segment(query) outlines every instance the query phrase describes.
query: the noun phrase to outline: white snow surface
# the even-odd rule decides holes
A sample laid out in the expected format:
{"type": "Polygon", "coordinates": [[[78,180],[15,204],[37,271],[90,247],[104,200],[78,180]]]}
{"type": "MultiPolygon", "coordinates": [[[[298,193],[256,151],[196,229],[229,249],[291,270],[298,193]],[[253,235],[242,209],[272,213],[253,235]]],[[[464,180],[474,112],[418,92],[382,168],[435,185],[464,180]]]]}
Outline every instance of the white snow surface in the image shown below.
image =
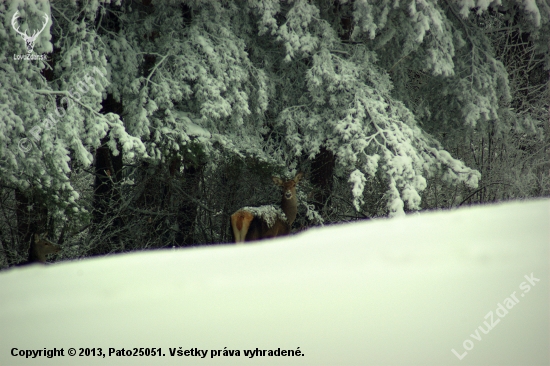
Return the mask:
{"type": "Polygon", "coordinates": [[[134,365],[171,364],[213,365],[220,364],[250,365],[265,364],[288,365],[549,365],[549,285],[550,200],[538,200],[426,213],[393,219],[384,219],[308,230],[298,235],[251,244],[214,246],[189,249],[151,251],[42,266],[37,265],[0,272],[0,365],[134,365]],[[71,357],[66,354],[70,348],[101,347],[104,353],[110,348],[161,347],[165,357],[71,357]],[[64,357],[31,359],[10,356],[12,348],[38,350],[64,347],[64,357]],[[243,350],[300,349],[304,357],[246,357],[243,350]],[[170,356],[169,347],[185,350],[196,348],[209,351],[206,357],[170,356]],[[212,357],[211,350],[224,350],[240,350],[240,356],[212,357]],[[492,322],[493,328],[485,335],[479,327],[488,330],[492,322]]]}

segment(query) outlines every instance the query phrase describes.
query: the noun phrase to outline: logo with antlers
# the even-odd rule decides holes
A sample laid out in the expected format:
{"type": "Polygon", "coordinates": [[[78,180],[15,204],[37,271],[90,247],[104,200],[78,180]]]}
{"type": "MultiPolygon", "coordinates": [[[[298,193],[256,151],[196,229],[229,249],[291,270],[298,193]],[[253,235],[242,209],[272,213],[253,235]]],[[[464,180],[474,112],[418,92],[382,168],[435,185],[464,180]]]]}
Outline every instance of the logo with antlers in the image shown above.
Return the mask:
{"type": "Polygon", "coordinates": [[[19,26],[16,27],[19,12],[17,10],[13,16],[11,22],[13,28],[16,32],[22,36],[26,43],[27,51],[30,55],[33,51],[35,41],[40,34],[45,28],[49,20],[48,14],[44,14],[44,23],[41,29],[38,31],[35,30],[32,36],[28,36],[26,30],[23,34],[19,29],[19,26]]]}

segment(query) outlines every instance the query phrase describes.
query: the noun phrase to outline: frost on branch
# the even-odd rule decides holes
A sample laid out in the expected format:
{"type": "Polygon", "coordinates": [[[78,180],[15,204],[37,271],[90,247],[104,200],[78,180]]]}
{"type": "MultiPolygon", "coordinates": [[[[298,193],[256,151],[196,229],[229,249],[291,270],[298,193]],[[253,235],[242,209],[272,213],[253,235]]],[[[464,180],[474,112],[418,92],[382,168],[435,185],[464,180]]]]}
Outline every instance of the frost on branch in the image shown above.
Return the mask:
{"type": "Polygon", "coordinates": [[[364,166],[364,170],[371,178],[374,177],[378,169],[378,163],[380,159],[380,155],[376,154],[372,154],[374,155],[367,155],[366,158],[366,162],[364,166]]]}
{"type": "Polygon", "coordinates": [[[374,41],[374,50],[378,51],[379,58],[388,64],[388,69],[392,69],[406,58],[415,60],[434,75],[441,75],[448,76],[454,74],[454,65],[453,58],[455,51],[452,34],[451,25],[439,3],[432,1],[416,1],[400,2],[386,1],[378,3],[363,0],[354,2],[354,19],[356,23],[353,32],[352,39],[359,40],[364,36],[374,41]]]}
{"type": "MultiPolygon", "coordinates": [[[[122,85],[131,85],[118,90],[128,105],[125,123],[130,133],[141,138],[145,144],[150,157],[162,161],[168,156],[179,155],[190,151],[190,143],[204,155],[215,158],[222,152],[243,156],[250,152],[264,157],[268,156],[261,147],[266,129],[263,125],[263,116],[269,104],[269,80],[265,71],[257,67],[248,59],[246,40],[248,35],[241,39],[239,22],[234,20],[244,11],[233,2],[225,8],[215,1],[200,6],[189,24],[183,24],[179,14],[175,14],[170,6],[159,7],[157,17],[161,18],[159,35],[155,42],[154,64],[146,76],[139,75],[139,63],[143,57],[139,52],[141,45],[116,41],[118,47],[114,47],[116,60],[127,60],[132,65],[137,62],[136,67],[124,68],[122,63],[117,77],[122,85]],[[180,33],[174,36],[174,29],[181,29],[180,33]]],[[[271,1],[250,3],[253,13],[261,15],[261,31],[276,30],[276,22],[272,18],[279,6],[271,1]]],[[[138,37],[144,43],[143,47],[150,45],[146,37],[138,37]]],[[[143,31],[136,25],[135,33],[143,31]]]]}
{"type": "Polygon", "coordinates": [[[327,43],[331,38],[326,32],[332,32],[332,30],[325,20],[321,20],[319,9],[318,7],[303,0],[297,0],[286,15],[286,21],[277,31],[277,40],[283,42],[286,52],[286,56],[284,60],[288,62],[297,57],[306,57],[312,55],[318,48],[321,43],[327,43]]]}
{"type": "Polygon", "coordinates": [[[286,216],[280,207],[278,207],[271,205],[263,205],[265,206],[253,207],[245,207],[242,209],[251,213],[255,216],[261,219],[266,222],[267,226],[270,228],[275,224],[276,220],[280,220],[286,222],[287,219],[286,216]]]}
{"type": "Polygon", "coordinates": [[[453,184],[465,183],[471,186],[476,185],[480,173],[467,167],[461,162],[453,158],[432,138],[418,127],[415,115],[402,103],[391,95],[391,81],[373,62],[375,57],[364,51],[357,50],[354,55],[358,59],[343,57],[323,49],[313,59],[312,65],[305,76],[309,94],[304,98],[311,102],[285,109],[279,116],[278,124],[286,132],[286,141],[290,148],[311,157],[317,154],[322,144],[334,152],[340,165],[349,169],[355,208],[360,207],[365,181],[365,174],[372,177],[379,171],[388,184],[387,207],[392,216],[404,212],[405,202],[410,210],[420,209],[420,194],[427,186],[426,178],[437,172],[445,172],[449,182],[453,184]]]}
{"type": "Polygon", "coordinates": [[[248,0],[248,6],[253,9],[259,14],[261,18],[258,22],[258,26],[259,30],[258,35],[263,35],[269,32],[271,35],[275,35],[278,27],[276,22],[275,16],[280,10],[280,3],[270,0],[248,0]]]}
{"type": "Polygon", "coordinates": [[[404,203],[400,196],[398,189],[397,191],[396,183],[394,179],[390,178],[389,183],[389,188],[386,194],[387,196],[387,205],[390,217],[396,217],[405,215],[404,208],[404,203]]]}
{"type": "Polygon", "coordinates": [[[352,189],[353,203],[356,210],[360,212],[360,206],[365,202],[362,198],[366,180],[364,174],[356,168],[350,175],[348,182],[352,183],[352,189]]]}
{"type": "Polygon", "coordinates": [[[539,6],[544,10],[548,11],[550,7],[546,1],[539,1],[540,5],[537,5],[537,0],[508,1],[480,0],[455,0],[460,10],[460,14],[463,18],[467,18],[469,16],[472,9],[477,8],[477,14],[480,14],[486,11],[491,6],[504,6],[515,6],[519,6],[524,12],[526,17],[530,18],[530,22],[538,28],[541,24],[541,13],[539,6]]]}

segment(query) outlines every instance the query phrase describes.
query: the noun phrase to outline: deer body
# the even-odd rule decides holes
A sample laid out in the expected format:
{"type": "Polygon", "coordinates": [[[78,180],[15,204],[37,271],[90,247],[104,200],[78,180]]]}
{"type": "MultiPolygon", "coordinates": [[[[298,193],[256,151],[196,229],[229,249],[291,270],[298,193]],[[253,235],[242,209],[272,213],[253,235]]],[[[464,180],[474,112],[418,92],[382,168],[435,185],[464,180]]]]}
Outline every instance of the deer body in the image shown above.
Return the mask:
{"type": "Polygon", "coordinates": [[[288,181],[284,181],[277,177],[272,177],[274,183],[283,188],[283,195],[280,208],[272,205],[256,207],[244,207],[231,215],[231,224],[235,241],[236,243],[286,235],[290,233],[292,223],[296,220],[297,212],[296,184],[302,179],[304,174],[300,172],[292,179],[288,181]]]}
{"type": "Polygon", "coordinates": [[[29,255],[28,260],[25,264],[38,262],[41,263],[46,263],[46,255],[59,252],[61,249],[59,246],[47,240],[42,238],[40,234],[34,234],[29,251],[29,255]]]}

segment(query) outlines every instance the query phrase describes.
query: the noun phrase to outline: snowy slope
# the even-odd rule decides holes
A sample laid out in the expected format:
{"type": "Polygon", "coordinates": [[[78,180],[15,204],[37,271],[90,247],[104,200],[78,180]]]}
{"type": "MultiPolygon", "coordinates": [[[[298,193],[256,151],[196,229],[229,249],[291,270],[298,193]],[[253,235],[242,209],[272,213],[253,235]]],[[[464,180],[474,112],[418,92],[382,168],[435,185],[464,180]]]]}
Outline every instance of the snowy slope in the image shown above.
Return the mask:
{"type": "Polygon", "coordinates": [[[51,265],[12,269],[0,273],[0,365],[24,364],[33,365],[186,364],[209,365],[221,364],[250,365],[262,364],[357,365],[381,364],[464,365],[549,365],[549,285],[550,201],[543,200],[420,214],[398,219],[373,221],[311,230],[300,235],[257,244],[146,252],[51,265]],[[66,354],[69,348],[101,347],[104,354],[109,348],[160,347],[165,356],[145,357],[71,357],[66,354]],[[31,359],[10,356],[11,350],[41,350],[55,347],[64,349],[64,357],[31,359]],[[245,356],[243,351],[257,349],[300,350],[304,356],[245,356]],[[220,350],[221,356],[212,358],[211,351],[202,359],[196,356],[170,356],[170,348],[220,350]],[[241,356],[223,356],[223,348],[239,351],[241,356]]]}

